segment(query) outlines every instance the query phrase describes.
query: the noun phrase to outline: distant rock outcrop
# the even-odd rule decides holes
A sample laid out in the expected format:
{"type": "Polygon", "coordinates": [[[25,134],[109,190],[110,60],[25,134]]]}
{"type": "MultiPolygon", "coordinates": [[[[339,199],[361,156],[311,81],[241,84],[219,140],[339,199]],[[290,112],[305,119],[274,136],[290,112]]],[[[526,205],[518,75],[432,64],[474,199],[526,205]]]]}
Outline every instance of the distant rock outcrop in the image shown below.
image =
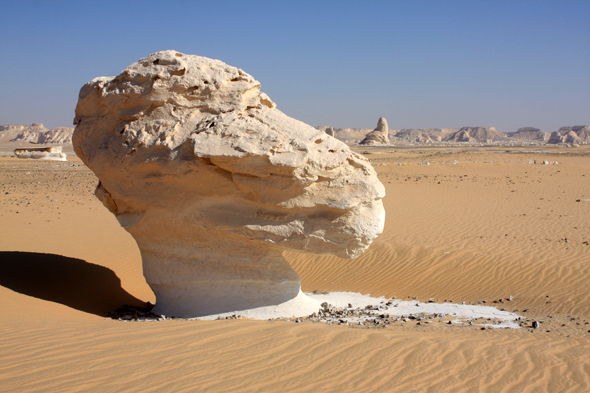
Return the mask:
{"type": "Polygon", "coordinates": [[[48,160],[67,161],[66,155],[62,151],[62,147],[48,147],[46,148],[38,148],[18,149],[14,150],[14,153],[17,158],[30,159],[43,159],[48,160]]]}
{"type": "Polygon", "coordinates": [[[341,128],[326,126],[318,126],[317,129],[328,133],[330,129],[333,134],[332,136],[341,141],[348,144],[359,144],[365,137],[369,132],[373,131],[373,129],[365,128],[341,128]]]}
{"type": "MultiPolygon", "coordinates": [[[[563,127],[552,133],[542,132],[539,128],[529,127],[519,128],[516,132],[504,133],[498,131],[493,127],[434,128],[428,129],[424,128],[420,129],[413,128],[407,129],[389,130],[389,142],[398,145],[429,144],[439,144],[446,145],[458,143],[479,145],[484,144],[497,144],[501,145],[508,144],[512,145],[517,144],[590,144],[590,127],[583,125],[578,126],[563,127]]],[[[369,135],[373,135],[374,130],[367,129],[335,128],[327,126],[321,126],[317,128],[331,134],[336,138],[350,145],[357,144],[365,145],[374,143],[367,143],[369,135]]],[[[375,143],[377,146],[384,143],[375,143]]]]}
{"type": "MultiPolygon", "coordinates": [[[[519,140],[511,138],[507,135],[496,130],[495,127],[464,127],[462,128],[443,128],[421,129],[409,129],[389,130],[387,141],[383,138],[384,133],[378,129],[368,132],[368,129],[346,129],[332,128],[334,133],[334,137],[346,143],[353,144],[357,143],[365,145],[388,145],[392,143],[399,144],[436,144],[440,143],[444,144],[461,143],[482,144],[519,142],[519,140]]],[[[332,127],[322,126],[317,129],[327,130],[332,127]]]]}
{"type": "Polygon", "coordinates": [[[362,145],[390,145],[389,136],[389,129],[386,118],[381,117],[378,121],[377,128],[367,134],[364,139],[359,143],[362,145]]]}
{"type": "Polygon", "coordinates": [[[72,143],[73,128],[62,127],[50,129],[45,128],[42,123],[34,123],[30,126],[24,125],[10,125],[0,126],[0,137],[3,133],[3,142],[9,141],[16,143],[51,144],[60,144],[64,145],[72,143]]]}
{"type": "MultiPolygon", "coordinates": [[[[396,143],[407,144],[428,144],[443,142],[445,135],[458,131],[460,129],[447,129],[435,128],[433,129],[402,129],[396,132],[393,139],[396,143]]],[[[392,138],[390,135],[390,141],[392,138]]]]}
{"type": "Polygon", "coordinates": [[[35,133],[44,132],[48,130],[40,123],[34,123],[31,125],[20,125],[16,124],[8,125],[0,125],[0,143],[4,143],[13,142],[18,136],[20,134],[28,130],[34,130],[35,133]]]}
{"type": "Polygon", "coordinates": [[[548,143],[553,144],[563,143],[572,144],[586,144],[590,143],[590,127],[585,125],[580,125],[578,126],[571,126],[562,127],[557,131],[551,133],[548,143]]]}
{"type": "Polygon", "coordinates": [[[458,142],[481,143],[506,142],[510,139],[503,133],[499,132],[493,127],[463,127],[457,131],[446,136],[443,140],[447,141],[458,142]]]}
{"type": "Polygon", "coordinates": [[[384,213],[382,202],[384,189],[368,159],[352,152],[344,143],[280,112],[268,96],[260,91],[260,83],[244,71],[216,60],[169,51],[155,53],[126,68],[118,77],[96,77],[81,89],[77,106],[73,141],[75,152],[99,178],[96,195],[135,239],[141,251],[144,275],[156,295],[155,312],[169,316],[192,317],[228,312],[249,315],[247,310],[263,309],[275,316],[307,315],[319,309],[319,303],[301,293],[299,277],[282,255],[285,249],[351,258],[360,255],[383,229],[384,213]]]}
{"type": "Polygon", "coordinates": [[[39,144],[71,144],[74,128],[66,127],[59,127],[57,128],[53,128],[40,135],[36,143],[39,144]]]}
{"type": "Polygon", "coordinates": [[[547,142],[551,134],[541,131],[540,129],[531,127],[524,127],[519,129],[515,132],[511,132],[506,134],[508,137],[522,141],[533,142],[547,142]]]}

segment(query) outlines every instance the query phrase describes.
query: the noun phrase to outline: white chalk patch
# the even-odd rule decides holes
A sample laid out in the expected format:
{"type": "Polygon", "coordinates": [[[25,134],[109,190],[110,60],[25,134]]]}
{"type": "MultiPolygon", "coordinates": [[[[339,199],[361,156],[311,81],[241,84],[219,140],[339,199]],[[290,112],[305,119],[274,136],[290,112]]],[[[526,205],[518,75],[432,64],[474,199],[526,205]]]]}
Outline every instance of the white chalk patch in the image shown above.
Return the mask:
{"type": "Polygon", "coordinates": [[[472,324],[493,328],[520,328],[516,321],[520,316],[514,313],[499,310],[494,307],[488,306],[447,303],[421,303],[417,301],[405,301],[394,299],[388,300],[382,297],[378,298],[351,292],[334,292],[325,294],[300,293],[297,297],[280,305],[263,307],[247,310],[240,310],[195,318],[203,320],[221,319],[235,315],[258,320],[281,318],[306,317],[319,311],[322,303],[327,303],[337,308],[352,310],[370,308],[363,315],[339,317],[338,319],[347,322],[362,322],[383,315],[402,317],[410,317],[430,315],[435,315],[440,318],[449,316],[455,318],[453,323],[472,324]]]}
{"type": "Polygon", "coordinates": [[[67,158],[65,157],[46,156],[45,156],[34,156],[30,157],[24,157],[24,159],[35,159],[42,160],[61,161],[67,161],[67,158]]]}
{"type": "MultiPolygon", "coordinates": [[[[484,326],[494,328],[520,328],[516,321],[520,316],[514,313],[499,310],[494,307],[489,306],[471,305],[448,303],[421,303],[417,301],[403,301],[395,299],[387,301],[385,298],[373,298],[369,296],[356,293],[342,292],[334,292],[327,294],[320,295],[312,294],[307,295],[313,298],[331,304],[337,307],[347,307],[349,303],[354,308],[363,308],[370,305],[375,306],[375,315],[403,316],[432,315],[436,314],[440,317],[451,316],[455,318],[458,322],[467,323],[477,319],[484,319],[488,321],[500,321],[500,324],[490,323],[473,323],[484,326]]],[[[364,317],[350,318],[350,322],[354,322],[373,318],[368,316],[364,317]]],[[[348,318],[340,318],[346,320],[348,318]]]]}
{"type": "Polygon", "coordinates": [[[286,318],[307,316],[318,311],[321,307],[321,301],[310,297],[300,291],[298,296],[286,302],[277,305],[261,307],[244,310],[239,310],[194,318],[188,318],[190,319],[207,320],[222,319],[236,315],[252,319],[261,320],[280,318],[286,318]]]}

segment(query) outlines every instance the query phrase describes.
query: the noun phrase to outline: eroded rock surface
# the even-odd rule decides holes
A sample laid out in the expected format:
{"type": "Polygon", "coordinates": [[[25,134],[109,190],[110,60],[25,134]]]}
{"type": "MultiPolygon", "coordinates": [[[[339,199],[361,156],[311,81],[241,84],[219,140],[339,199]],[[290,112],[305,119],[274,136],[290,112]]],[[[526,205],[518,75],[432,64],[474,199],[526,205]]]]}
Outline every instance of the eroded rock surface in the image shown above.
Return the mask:
{"type": "Polygon", "coordinates": [[[285,249],[353,258],[361,254],[382,230],[384,221],[382,201],[384,190],[368,160],[350,151],[346,145],[325,133],[283,114],[260,88],[260,83],[244,71],[216,60],[169,51],[155,53],[131,65],[118,76],[96,78],[81,88],[76,113],[73,141],[75,152],[101,179],[95,194],[135,239],[141,251],[146,280],[156,294],[155,312],[169,316],[192,317],[236,311],[265,307],[269,314],[305,315],[317,310],[319,304],[301,293],[299,277],[282,256],[285,249]]]}
{"type": "Polygon", "coordinates": [[[365,139],[362,140],[360,144],[363,145],[390,145],[389,136],[389,130],[386,118],[381,117],[378,121],[377,128],[371,132],[366,135],[365,139]]]}

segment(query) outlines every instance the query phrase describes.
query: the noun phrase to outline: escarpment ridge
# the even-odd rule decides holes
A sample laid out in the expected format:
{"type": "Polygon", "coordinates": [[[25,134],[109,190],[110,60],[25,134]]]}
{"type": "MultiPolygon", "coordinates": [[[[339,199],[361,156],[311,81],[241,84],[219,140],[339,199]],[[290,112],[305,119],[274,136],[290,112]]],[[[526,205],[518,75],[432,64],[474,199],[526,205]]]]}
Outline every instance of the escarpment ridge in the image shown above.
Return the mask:
{"type": "Polygon", "coordinates": [[[430,128],[389,129],[388,136],[388,143],[383,139],[378,143],[372,141],[375,130],[359,128],[340,128],[328,126],[319,126],[317,128],[350,145],[360,144],[365,145],[430,145],[436,144],[442,146],[455,144],[468,145],[479,145],[483,144],[494,145],[528,145],[533,144],[537,145],[550,144],[590,144],[590,128],[586,126],[561,127],[558,131],[549,133],[533,127],[523,127],[514,132],[505,133],[497,131],[495,127],[430,128]]]}
{"type": "Polygon", "coordinates": [[[74,128],[60,127],[48,129],[41,123],[34,123],[31,125],[0,125],[0,143],[21,143],[44,144],[53,144],[70,145],[72,142],[72,137],[74,128]]]}

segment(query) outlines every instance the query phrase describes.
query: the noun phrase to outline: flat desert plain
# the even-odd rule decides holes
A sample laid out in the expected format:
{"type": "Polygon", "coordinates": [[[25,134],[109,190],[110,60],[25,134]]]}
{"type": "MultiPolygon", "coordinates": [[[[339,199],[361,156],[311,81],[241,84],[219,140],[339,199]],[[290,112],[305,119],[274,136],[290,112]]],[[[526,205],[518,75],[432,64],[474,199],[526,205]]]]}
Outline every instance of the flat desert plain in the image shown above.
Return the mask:
{"type": "Polygon", "coordinates": [[[388,298],[487,305],[522,315],[522,328],[507,329],[455,324],[436,318],[419,323],[414,320],[396,322],[382,329],[307,322],[236,320],[195,321],[175,319],[153,322],[112,320],[103,315],[122,305],[156,301],[142,274],[140,254],[134,240],[92,194],[98,179],[73,155],[65,162],[0,158],[0,391],[7,392],[160,392],[229,391],[446,392],[590,392],[590,147],[540,147],[436,148],[354,148],[370,158],[387,190],[384,202],[387,215],[384,233],[356,260],[343,260],[333,257],[285,253],[301,277],[304,292],[348,291],[388,298]]]}

